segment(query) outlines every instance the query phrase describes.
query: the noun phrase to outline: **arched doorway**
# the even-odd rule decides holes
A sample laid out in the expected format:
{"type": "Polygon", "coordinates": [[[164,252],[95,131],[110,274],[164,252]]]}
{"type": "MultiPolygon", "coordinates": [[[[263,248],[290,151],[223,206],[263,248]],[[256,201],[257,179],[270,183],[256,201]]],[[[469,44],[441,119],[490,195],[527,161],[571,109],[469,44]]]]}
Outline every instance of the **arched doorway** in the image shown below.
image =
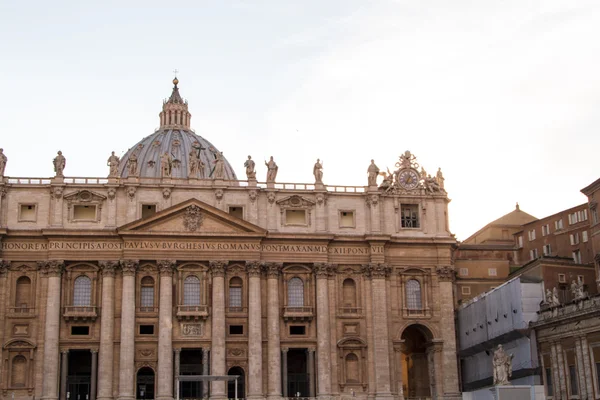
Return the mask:
{"type": "MultiPolygon", "coordinates": [[[[237,386],[237,398],[246,398],[245,391],[245,375],[244,370],[240,367],[236,367],[229,368],[228,375],[239,375],[237,386]]],[[[229,399],[235,399],[235,381],[228,381],[227,390],[229,399]]]]}
{"type": "Polygon", "coordinates": [[[136,388],[137,394],[135,398],[145,400],[154,399],[155,378],[155,374],[153,369],[149,367],[144,367],[137,371],[136,388]]]}
{"type": "Polygon", "coordinates": [[[406,399],[415,398],[436,398],[434,361],[433,358],[434,352],[430,351],[432,347],[431,340],[433,336],[428,328],[422,325],[416,324],[406,327],[401,336],[403,343],[401,354],[401,364],[403,392],[406,399]]]}

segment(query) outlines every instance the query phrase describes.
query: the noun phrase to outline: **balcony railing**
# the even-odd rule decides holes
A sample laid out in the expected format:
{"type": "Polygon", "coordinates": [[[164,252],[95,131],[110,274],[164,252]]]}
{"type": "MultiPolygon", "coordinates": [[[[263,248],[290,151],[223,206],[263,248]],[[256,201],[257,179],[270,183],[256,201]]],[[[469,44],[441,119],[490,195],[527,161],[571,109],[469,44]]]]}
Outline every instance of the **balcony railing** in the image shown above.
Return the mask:
{"type": "Polygon", "coordinates": [[[209,309],[207,305],[178,305],[177,308],[177,318],[180,320],[193,320],[206,319],[209,314],[209,309]]]}
{"type": "Polygon", "coordinates": [[[247,313],[248,310],[247,307],[227,307],[226,309],[226,313],[231,314],[243,314],[247,313]]]}
{"type": "Polygon", "coordinates": [[[339,307],[338,310],[338,315],[341,316],[347,316],[352,317],[361,316],[362,314],[362,308],[358,307],[353,307],[348,306],[344,307],[339,307]]]}
{"type": "Polygon", "coordinates": [[[408,318],[415,318],[430,317],[431,315],[431,309],[429,308],[419,308],[415,309],[403,308],[403,317],[408,318]]]}
{"type": "Polygon", "coordinates": [[[10,307],[8,311],[11,317],[18,318],[25,318],[33,316],[35,313],[35,308],[22,306],[23,307],[10,307]]]}
{"type": "Polygon", "coordinates": [[[158,313],[158,307],[150,306],[143,306],[141,307],[137,307],[136,309],[136,313],[158,313]]]}
{"type": "Polygon", "coordinates": [[[314,313],[314,308],[312,307],[303,306],[299,307],[295,306],[287,306],[283,308],[283,318],[286,320],[312,320],[314,313]]]}
{"type": "Polygon", "coordinates": [[[94,306],[64,306],[63,309],[63,317],[67,320],[89,320],[94,321],[98,316],[98,307],[94,306]]]}

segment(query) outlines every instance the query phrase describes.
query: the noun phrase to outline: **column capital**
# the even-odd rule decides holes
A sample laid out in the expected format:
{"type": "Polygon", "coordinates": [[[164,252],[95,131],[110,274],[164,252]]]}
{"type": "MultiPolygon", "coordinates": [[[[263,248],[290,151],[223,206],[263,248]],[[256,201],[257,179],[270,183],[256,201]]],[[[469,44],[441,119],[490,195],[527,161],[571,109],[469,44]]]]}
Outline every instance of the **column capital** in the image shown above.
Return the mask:
{"type": "Polygon", "coordinates": [[[115,273],[115,269],[119,266],[119,261],[106,261],[102,260],[104,261],[99,261],[99,265],[101,269],[102,276],[105,277],[114,277],[115,273]]]}
{"type": "Polygon", "coordinates": [[[307,347],[309,348],[305,348],[307,349],[305,350],[307,354],[311,353],[315,353],[316,349],[315,348],[307,347]]]}
{"type": "Polygon", "coordinates": [[[39,269],[40,269],[42,274],[51,277],[60,277],[64,269],[64,260],[51,260],[47,261],[38,262],[39,269]]]}
{"type": "Polygon", "coordinates": [[[281,351],[284,353],[287,353],[289,350],[289,348],[287,347],[281,347],[281,351]]]}
{"type": "Polygon", "coordinates": [[[260,277],[262,272],[261,263],[258,261],[246,261],[246,269],[249,277],[260,277]]]}
{"type": "Polygon", "coordinates": [[[390,276],[392,268],[385,264],[370,263],[370,264],[363,265],[361,269],[363,274],[368,278],[372,278],[373,279],[378,278],[382,278],[384,279],[390,276]]]}
{"type": "Polygon", "coordinates": [[[93,354],[91,355],[95,354],[98,354],[99,350],[94,348],[95,349],[90,349],[90,352],[93,354]]]}
{"type": "Polygon", "coordinates": [[[176,264],[176,260],[157,260],[157,263],[159,271],[159,275],[162,276],[172,276],[174,268],[176,264]]]}
{"type": "Polygon", "coordinates": [[[203,353],[206,354],[210,352],[210,347],[203,347],[201,348],[203,353]]]}
{"type": "Polygon", "coordinates": [[[10,262],[5,260],[0,259],[0,276],[5,276],[7,272],[8,267],[10,266],[10,262]]]}
{"type": "Polygon", "coordinates": [[[209,261],[209,264],[211,272],[214,278],[216,276],[219,277],[224,277],[226,268],[228,264],[228,261],[220,261],[212,260],[214,261],[209,261]]]}
{"type": "Polygon", "coordinates": [[[69,351],[69,349],[63,349],[59,352],[63,355],[68,355],[69,351]]]}
{"type": "Polygon", "coordinates": [[[263,267],[266,273],[268,278],[277,278],[281,275],[281,271],[283,266],[283,263],[271,262],[267,262],[263,264],[263,267]]]}
{"type": "Polygon", "coordinates": [[[313,272],[317,278],[317,279],[322,278],[327,278],[329,274],[330,270],[330,268],[329,264],[323,263],[314,263],[313,266],[313,272]]]}
{"type": "Polygon", "coordinates": [[[173,352],[176,353],[180,353],[182,349],[180,348],[173,348],[173,352]]]}
{"type": "Polygon", "coordinates": [[[436,272],[438,276],[438,280],[442,282],[454,282],[456,274],[456,273],[453,267],[449,266],[441,266],[436,268],[436,272]]]}
{"type": "Polygon", "coordinates": [[[126,260],[120,260],[121,268],[122,268],[122,272],[124,276],[134,276],[139,264],[139,260],[128,259],[126,260]]]}

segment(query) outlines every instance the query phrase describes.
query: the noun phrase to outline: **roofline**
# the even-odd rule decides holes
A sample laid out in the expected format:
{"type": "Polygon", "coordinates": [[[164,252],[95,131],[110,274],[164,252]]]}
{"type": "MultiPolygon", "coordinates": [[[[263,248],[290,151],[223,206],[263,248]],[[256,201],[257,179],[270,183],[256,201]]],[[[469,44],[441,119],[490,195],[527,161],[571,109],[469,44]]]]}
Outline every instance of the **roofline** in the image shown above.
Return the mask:
{"type": "Polygon", "coordinates": [[[580,191],[587,196],[589,196],[595,191],[600,189],[600,178],[598,179],[582,189],[580,191]]]}

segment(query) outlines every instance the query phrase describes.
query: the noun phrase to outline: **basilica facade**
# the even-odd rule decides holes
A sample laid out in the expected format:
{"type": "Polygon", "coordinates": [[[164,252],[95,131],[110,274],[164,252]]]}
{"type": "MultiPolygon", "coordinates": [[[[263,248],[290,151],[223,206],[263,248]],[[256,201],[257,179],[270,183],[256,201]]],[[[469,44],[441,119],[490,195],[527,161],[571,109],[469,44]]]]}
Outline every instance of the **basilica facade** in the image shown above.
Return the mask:
{"type": "Polygon", "coordinates": [[[276,157],[268,162],[267,182],[258,182],[251,157],[244,161],[246,179],[240,179],[222,153],[191,129],[191,115],[174,79],[173,93],[162,105],[160,128],[133,146],[120,160],[113,154],[108,160],[109,178],[71,178],[65,171],[67,153],[54,157],[55,177],[46,178],[15,178],[2,176],[8,159],[4,158],[0,175],[0,398],[9,399],[113,400],[234,397],[233,384],[222,381],[207,383],[177,379],[187,375],[239,375],[238,397],[255,399],[356,397],[394,399],[459,397],[454,316],[454,273],[451,254],[456,242],[448,227],[448,200],[440,171],[436,177],[426,175],[410,152],[401,153],[394,172],[381,177],[375,162],[366,163],[365,186],[325,185],[319,162],[314,165],[314,184],[278,183],[276,157]]]}

